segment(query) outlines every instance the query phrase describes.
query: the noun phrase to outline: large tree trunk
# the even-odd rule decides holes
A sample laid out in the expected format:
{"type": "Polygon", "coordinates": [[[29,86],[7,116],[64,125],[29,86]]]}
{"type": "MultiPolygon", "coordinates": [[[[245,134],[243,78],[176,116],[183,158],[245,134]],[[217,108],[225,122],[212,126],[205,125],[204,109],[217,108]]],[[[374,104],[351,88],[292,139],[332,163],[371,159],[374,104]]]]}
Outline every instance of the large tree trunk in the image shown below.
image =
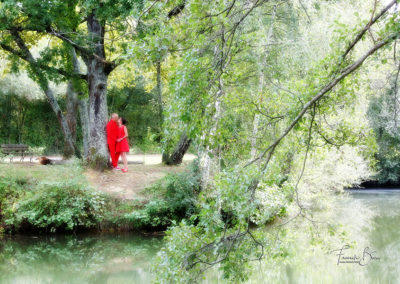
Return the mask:
{"type": "Polygon", "coordinates": [[[192,140],[188,138],[188,136],[184,133],[183,133],[180,138],[179,142],[178,143],[170,156],[168,153],[163,153],[162,158],[163,162],[167,165],[177,165],[181,164],[184,156],[191,144],[192,140]]]}
{"type": "Polygon", "coordinates": [[[49,102],[58,119],[61,126],[62,132],[63,130],[64,138],[65,140],[72,149],[75,149],[75,152],[76,156],[80,158],[81,156],[80,152],[73,140],[71,132],[68,125],[67,121],[62,112],[57,101],[54,96],[53,92],[47,84],[44,91],[49,102]]]}
{"type": "MultiPolygon", "coordinates": [[[[69,82],[67,87],[66,110],[66,115],[65,117],[69,128],[71,133],[71,137],[73,141],[74,144],[76,144],[76,133],[77,121],[78,99],[77,94],[74,90],[72,82],[69,82]]],[[[65,158],[69,158],[75,154],[75,152],[74,148],[71,148],[70,144],[65,139],[64,144],[64,150],[63,157],[65,158]]]]}
{"type": "Polygon", "coordinates": [[[82,130],[83,140],[83,144],[84,158],[87,159],[89,154],[89,143],[90,137],[89,132],[90,134],[89,127],[89,109],[88,100],[89,99],[86,98],[79,100],[79,109],[81,126],[82,130]]]}
{"type": "MultiPolygon", "coordinates": [[[[77,125],[78,103],[79,105],[78,98],[78,94],[75,89],[73,79],[68,82],[67,89],[66,114],[66,118],[71,134],[74,144],[76,144],[76,133],[77,125]]],[[[71,57],[71,61],[74,68],[74,72],[78,75],[80,71],[80,67],[78,59],[74,48],[72,48],[70,53],[71,57]]],[[[75,154],[74,148],[71,148],[68,142],[66,140],[64,143],[64,158],[69,158],[75,154]]]]}
{"type": "MultiPolygon", "coordinates": [[[[202,189],[206,189],[212,176],[219,170],[219,156],[218,149],[213,149],[208,145],[204,146],[206,147],[200,148],[199,154],[199,158],[200,180],[202,189]],[[210,157],[213,156],[213,158],[210,157]]],[[[214,104],[215,109],[215,113],[212,120],[214,124],[209,134],[210,141],[212,141],[217,132],[218,125],[222,112],[221,107],[221,103],[219,97],[214,104]]],[[[222,83],[220,83],[221,87],[218,93],[217,92],[217,97],[221,96],[222,88],[222,83]]],[[[205,134],[203,134],[202,140],[206,139],[205,138],[205,134]]]]}
{"type": "Polygon", "coordinates": [[[98,170],[103,170],[108,167],[109,161],[109,154],[107,144],[105,128],[108,116],[107,99],[107,83],[109,71],[105,62],[104,39],[104,28],[95,16],[94,12],[88,16],[87,23],[89,35],[94,43],[94,50],[95,54],[85,59],[88,75],[89,101],[89,149],[88,162],[91,167],[98,170]]]}

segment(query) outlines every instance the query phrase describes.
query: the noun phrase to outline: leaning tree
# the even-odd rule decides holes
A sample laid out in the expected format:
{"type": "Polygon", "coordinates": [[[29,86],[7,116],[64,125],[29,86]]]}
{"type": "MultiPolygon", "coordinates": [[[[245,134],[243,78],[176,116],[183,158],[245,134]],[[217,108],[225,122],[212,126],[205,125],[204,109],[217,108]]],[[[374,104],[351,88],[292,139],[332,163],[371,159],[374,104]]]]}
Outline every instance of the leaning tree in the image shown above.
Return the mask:
{"type": "MultiPolygon", "coordinates": [[[[235,281],[246,280],[248,276],[248,263],[252,261],[260,261],[265,257],[274,257],[273,248],[273,240],[268,237],[264,226],[256,227],[251,219],[259,213],[259,208],[268,208],[256,195],[266,189],[278,188],[280,192],[289,191],[288,199],[282,203],[297,202],[299,214],[280,223],[279,227],[299,216],[304,216],[305,208],[299,203],[297,187],[303,175],[311,147],[322,147],[311,143],[313,138],[318,139],[319,133],[314,133],[316,119],[338,109],[337,102],[344,101],[349,92],[346,85],[366,61],[378,55],[380,50],[391,47],[393,42],[400,37],[400,16],[396,0],[392,0],[381,10],[373,9],[372,13],[364,23],[359,23],[356,28],[339,31],[337,40],[331,45],[332,49],[311,68],[303,70],[299,69],[297,80],[306,83],[293,93],[290,89],[283,92],[277,87],[278,92],[260,92],[264,100],[272,98],[269,104],[261,100],[255,102],[255,107],[266,123],[263,131],[259,132],[255,143],[249,143],[241,149],[247,150],[255,144],[256,150],[249,160],[241,158],[239,151],[234,153],[238,158],[215,176],[208,175],[214,184],[206,185],[200,196],[198,206],[199,214],[169,230],[166,243],[159,255],[157,270],[160,282],[167,281],[196,282],[210,268],[217,267],[223,272],[225,277],[235,281]],[[285,175],[285,169],[291,153],[296,152],[296,142],[304,148],[300,153],[305,155],[300,160],[299,171],[286,189],[280,177],[285,175]],[[376,32],[380,37],[369,42],[367,38],[376,32]],[[281,105],[280,97],[287,97],[289,102],[281,105]],[[272,126],[275,121],[279,121],[278,127],[272,126]],[[341,87],[345,90],[346,95],[341,94],[341,87]],[[362,40],[368,42],[363,47],[362,40]],[[275,107],[269,111],[268,106],[275,107]]],[[[233,9],[242,1],[231,1],[213,14],[225,18],[235,13],[233,9]]],[[[214,126],[224,118],[223,114],[216,116],[207,115],[211,119],[209,135],[211,141],[218,137],[214,126]]],[[[257,41],[248,35],[240,42],[238,51],[244,53],[247,44],[247,51],[252,46],[257,46],[257,41]]],[[[229,69],[224,70],[222,78],[226,92],[215,93],[225,96],[229,95],[229,69]]],[[[229,55],[232,49],[223,49],[228,39],[220,29],[220,48],[215,50],[229,55]]],[[[280,216],[280,209],[265,209],[269,222],[280,216]]],[[[235,147],[239,140],[234,138],[224,144],[224,150],[235,147]]],[[[239,65],[233,72],[240,74],[244,68],[239,63],[237,54],[231,64],[239,65]]],[[[251,20],[258,24],[254,13],[239,23],[251,24],[251,20]]],[[[208,149],[211,154],[221,146],[217,143],[210,143],[208,149]]],[[[230,23],[235,26],[235,22],[226,19],[223,31],[233,31],[226,28],[230,23]]],[[[202,119],[202,112],[195,113],[192,106],[191,114],[202,119]]],[[[182,96],[183,104],[187,101],[193,106],[193,102],[182,96]]],[[[281,66],[288,63],[284,61],[273,63],[281,66]]],[[[249,105],[244,109],[250,113],[253,106],[249,105]]],[[[270,15],[275,18],[273,10],[262,15],[270,15]]],[[[243,1],[245,6],[256,1],[243,1]]],[[[259,29],[258,25],[251,27],[250,31],[259,29]]],[[[251,136],[244,135],[243,140],[250,140],[251,136]]],[[[248,76],[246,81],[254,80],[254,76],[248,76]]],[[[221,55],[220,60],[211,61],[219,63],[223,62],[221,55]]],[[[239,10],[246,14],[248,8],[239,10]]],[[[218,109],[215,103],[214,108],[216,114],[218,109]]],[[[215,95],[215,101],[222,96],[215,95]]],[[[201,20],[208,17],[195,17],[201,20]]],[[[257,71],[257,78],[261,77],[257,71]]],[[[275,203],[272,199],[270,204],[275,203]]]]}

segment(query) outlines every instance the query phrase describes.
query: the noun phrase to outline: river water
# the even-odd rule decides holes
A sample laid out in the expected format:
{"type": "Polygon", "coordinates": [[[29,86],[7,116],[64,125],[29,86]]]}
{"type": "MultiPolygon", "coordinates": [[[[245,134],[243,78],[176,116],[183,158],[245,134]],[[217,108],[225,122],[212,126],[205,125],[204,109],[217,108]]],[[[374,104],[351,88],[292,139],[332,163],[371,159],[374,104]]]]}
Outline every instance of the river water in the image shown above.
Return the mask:
{"type": "MultiPolygon", "coordinates": [[[[334,219],[338,224],[344,223],[344,233],[340,236],[334,235],[330,237],[338,240],[336,249],[343,249],[341,257],[338,251],[328,251],[298,241],[285,261],[260,265],[260,269],[255,271],[249,282],[256,283],[400,283],[400,190],[358,190],[336,200],[334,219]]],[[[130,234],[115,235],[41,236],[4,236],[0,241],[0,283],[150,283],[153,277],[151,266],[158,251],[162,245],[162,239],[158,237],[141,236],[130,234]]],[[[217,275],[213,275],[204,281],[210,283],[224,283],[217,275]]]]}

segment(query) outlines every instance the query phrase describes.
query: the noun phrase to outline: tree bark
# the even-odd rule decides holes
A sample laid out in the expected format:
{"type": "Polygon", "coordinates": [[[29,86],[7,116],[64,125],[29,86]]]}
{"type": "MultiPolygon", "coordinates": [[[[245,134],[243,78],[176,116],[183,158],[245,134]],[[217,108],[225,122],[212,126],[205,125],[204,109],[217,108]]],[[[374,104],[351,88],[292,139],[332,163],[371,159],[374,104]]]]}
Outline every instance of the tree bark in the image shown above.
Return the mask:
{"type": "MultiPolygon", "coordinates": [[[[213,123],[209,133],[204,132],[202,136],[203,142],[208,134],[211,143],[204,145],[199,148],[199,160],[200,180],[201,188],[206,190],[210,178],[219,170],[220,164],[220,157],[219,146],[213,149],[210,145],[215,139],[217,133],[219,121],[222,115],[221,98],[224,94],[224,84],[222,79],[222,75],[226,67],[226,62],[229,62],[226,56],[225,51],[226,43],[224,34],[225,28],[222,23],[221,30],[221,40],[220,47],[218,44],[214,46],[214,61],[217,62],[216,68],[218,68],[217,79],[218,89],[215,95],[216,98],[213,106],[215,110],[211,123],[213,123]]],[[[211,108],[211,102],[209,106],[211,108]]]]}
{"type": "Polygon", "coordinates": [[[162,159],[164,164],[169,165],[177,165],[181,164],[184,156],[191,144],[192,140],[188,138],[188,137],[185,132],[181,135],[179,142],[178,143],[170,156],[168,153],[163,153],[162,159]]]}
{"type": "MultiPolygon", "coordinates": [[[[77,94],[74,89],[73,87],[73,83],[69,82],[67,86],[66,107],[66,115],[65,117],[69,128],[71,133],[71,137],[73,141],[74,144],[76,144],[76,133],[77,121],[78,99],[77,94]]],[[[75,154],[75,152],[74,148],[71,148],[70,144],[65,139],[64,144],[64,150],[63,157],[65,158],[69,158],[75,154]]]]}
{"type": "Polygon", "coordinates": [[[83,148],[84,158],[87,159],[89,154],[89,142],[90,138],[89,131],[89,115],[88,100],[89,99],[85,98],[79,100],[79,109],[81,126],[82,130],[83,140],[83,148]]]}
{"type": "MultiPolygon", "coordinates": [[[[218,149],[214,149],[207,145],[199,151],[199,162],[200,176],[201,188],[203,189],[207,188],[210,179],[219,168],[219,156],[218,149]],[[215,158],[211,158],[211,154],[213,157],[215,158]],[[214,157],[218,157],[218,159],[214,157]]],[[[221,103],[219,98],[222,93],[222,80],[220,80],[220,89],[217,94],[217,98],[214,104],[215,112],[212,120],[214,124],[209,134],[211,140],[215,138],[212,138],[215,136],[217,131],[218,125],[222,112],[221,107],[221,103]]],[[[205,133],[201,139],[204,140],[205,138],[205,133]]]]}
{"type": "MultiPolygon", "coordinates": [[[[78,94],[75,89],[73,79],[70,79],[67,86],[66,107],[66,119],[71,133],[72,139],[76,146],[76,135],[77,123],[78,105],[79,103],[78,98],[78,94]]],[[[72,46],[71,51],[71,59],[74,71],[75,74],[79,74],[80,68],[78,59],[74,48],[72,46]]],[[[66,140],[64,143],[64,158],[69,158],[75,154],[75,149],[70,147],[69,143],[66,140]]]]}
{"type": "Polygon", "coordinates": [[[159,117],[160,129],[160,133],[162,132],[163,118],[163,111],[162,92],[161,71],[161,62],[159,61],[156,62],[157,82],[157,87],[156,85],[157,91],[158,106],[159,112],[159,117]]]}
{"type": "Polygon", "coordinates": [[[66,143],[73,149],[77,157],[81,158],[80,152],[73,140],[67,121],[62,112],[56,99],[55,98],[53,93],[51,89],[48,85],[48,82],[45,87],[44,91],[49,102],[58,119],[62,129],[66,143]]]}
{"type": "Polygon", "coordinates": [[[87,66],[88,78],[89,100],[89,151],[87,160],[92,168],[99,170],[105,170],[109,165],[109,154],[107,144],[105,128],[108,116],[107,99],[107,87],[108,75],[111,71],[111,70],[105,61],[104,40],[104,27],[96,17],[94,11],[88,16],[87,23],[89,36],[94,44],[94,54],[84,58],[87,66]]]}

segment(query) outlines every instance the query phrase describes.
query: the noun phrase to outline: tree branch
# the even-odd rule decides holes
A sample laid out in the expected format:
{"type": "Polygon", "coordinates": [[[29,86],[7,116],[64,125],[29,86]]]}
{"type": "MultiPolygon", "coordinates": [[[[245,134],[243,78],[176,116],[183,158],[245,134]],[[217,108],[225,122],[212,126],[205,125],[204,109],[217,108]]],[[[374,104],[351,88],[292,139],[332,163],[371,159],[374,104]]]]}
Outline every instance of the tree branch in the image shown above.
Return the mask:
{"type": "MultiPolygon", "coordinates": [[[[332,80],[323,87],[311,100],[307,102],[299,113],[289,126],[285,130],[278,139],[277,139],[266,149],[263,152],[260,156],[249,162],[246,166],[247,166],[265,157],[268,152],[273,152],[276,147],[281,141],[284,138],[288,135],[293,128],[300,120],[311,106],[312,106],[334,87],[343,79],[356,70],[362,65],[367,58],[373,54],[378,50],[390,42],[399,37],[399,32],[394,34],[393,34],[384,40],[379,42],[370,49],[354,63],[343,69],[338,77],[332,80]]],[[[267,168],[265,164],[264,169],[267,168]]],[[[269,161],[269,159],[266,160],[269,161]]]]}
{"type": "Polygon", "coordinates": [[[170,19],[178,15],[182,12],[185,7],[186,3],[186,0],[185,0],[179,5],[178,5],[171,10],[169,11],[168,15],[167,15],[169,19],[170,19]]]}
{"type": "Polygon", "coordinates": [[[91,52],[87,49],[83,47],[75,42],[65,33],[54,30],[52,27],[48,27],[46,30],[47,33],[56,37],[68,43],[74,47],[82,56],[86,56],[86,57],[91,55],[91,52]]]}
{"type": "MultiPolygon", "coordinates": [[[[374,23],[378,20],[392,7],[397,3],[397,0],[392,0],[385,8],[381,10],[381,12],[370,20],[365,26],[358,34],[352,42],[351,42],[342,56],[342,59],[344,59],[357,43],[370,28],[374,23]]],[[[374,11],[373,14],[375,12],[375,8],[374,7],[374,11]]]]}
{"type": "Polygon", "coordinates": [[[29,63],[33,64],[38,67],[44,70],[57,73],[63,76],[68,79],[69,78],[73,78],[87,81],[87,74],[71,73],[63,69],[58,68],[39,63],[35,60],[30,58],[27,53],[20,50],[15,49],[10,46],[5,44],[6,43],[0,43],[0,47],[4,50],[12,54],[29,63]]]}

